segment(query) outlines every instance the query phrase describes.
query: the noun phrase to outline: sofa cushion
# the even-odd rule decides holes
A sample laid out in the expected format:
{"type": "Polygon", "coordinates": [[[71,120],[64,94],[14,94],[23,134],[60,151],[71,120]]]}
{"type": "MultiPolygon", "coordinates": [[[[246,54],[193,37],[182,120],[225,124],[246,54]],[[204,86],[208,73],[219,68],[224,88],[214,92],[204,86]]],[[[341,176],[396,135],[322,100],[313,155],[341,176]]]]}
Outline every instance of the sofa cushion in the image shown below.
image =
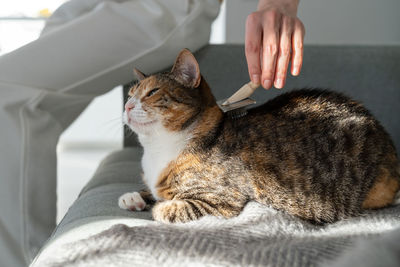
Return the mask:
{"type": "Polygon", "coordinates": [[[151,219],[151,212],[132,212],[120,209],[118,205],[118,199],[123,193],[144,190],[145,186],[141,178],[141,168],[140,163],[142,151],[140,148],[126,148],[110,154],[105,158],[101,162],[93,177],[82,190],[78,198],[69,209],[65,216],[58,225],[52,236],[53,239],[72,228],[98,220],[112,218],[120,218],[124,217],[146,219],[151,219]]]}

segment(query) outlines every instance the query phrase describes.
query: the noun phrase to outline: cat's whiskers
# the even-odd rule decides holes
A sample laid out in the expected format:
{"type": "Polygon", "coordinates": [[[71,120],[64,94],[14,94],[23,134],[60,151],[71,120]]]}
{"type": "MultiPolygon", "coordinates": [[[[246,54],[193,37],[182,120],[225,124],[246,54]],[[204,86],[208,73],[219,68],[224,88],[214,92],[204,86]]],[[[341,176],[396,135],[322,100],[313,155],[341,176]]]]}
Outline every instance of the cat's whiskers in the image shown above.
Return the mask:
{"type": "Polygon", "coordinates": [[[118,116],[118,117],[110,119],[106,121],[101,123],[97,128],[98,131],[103,131],[107,132],[107,134],[111,132],[111,136],[114,137],[120,137],[120,130],[122,126],[123,128],[124,123],[120,116],[118,116]]]}
{"type": "Polygon", "coordinates": [[[106,127],[116,127],[123,126],[124,124],[122,117],[117,117],[119,118],[114,118],[107,121],[102,124],[106,127]]]}

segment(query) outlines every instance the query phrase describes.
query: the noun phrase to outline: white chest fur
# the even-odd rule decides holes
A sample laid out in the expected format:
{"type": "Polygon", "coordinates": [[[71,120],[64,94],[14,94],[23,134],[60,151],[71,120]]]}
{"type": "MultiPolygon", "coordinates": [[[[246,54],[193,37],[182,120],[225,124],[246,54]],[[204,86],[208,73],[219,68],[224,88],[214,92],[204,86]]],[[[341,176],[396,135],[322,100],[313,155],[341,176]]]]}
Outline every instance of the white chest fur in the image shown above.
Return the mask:
{"type": "Polygon", "coordinates": [[[144,148],[144,153],[142,159],[142,167],[144,174],[144,179],[151,192],[156,199],[159,199],[156,193],[156,185],[160,175],[164,168],[166,168],[170,162],[177,158],[187,144],[189,137],[187,133],[178,133],[170,132],[164,129],[161,129],[150,135],[139,135],[139,140],[144,148]]]}

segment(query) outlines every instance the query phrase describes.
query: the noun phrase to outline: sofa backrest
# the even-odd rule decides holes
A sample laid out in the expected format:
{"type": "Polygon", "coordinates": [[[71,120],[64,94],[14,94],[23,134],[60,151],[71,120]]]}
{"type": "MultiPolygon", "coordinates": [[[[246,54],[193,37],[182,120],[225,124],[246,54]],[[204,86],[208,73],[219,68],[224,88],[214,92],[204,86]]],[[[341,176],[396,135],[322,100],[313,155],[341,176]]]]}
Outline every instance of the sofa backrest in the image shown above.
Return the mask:
{"type": "MultiPolygon", "coordinates": [[[[260,104],[280,94],[293,89],[305,88],[322,88],[341,92],[361,102],[378,118],[394,140],[398,152],[400,155],[400,124],[399,120],[400,108],[400,46],[305,46],[303,66],[300,76],[292,77],[289,73],[286,85],[282,90],[272,89],[268,90],[258,89],[252,97],[260,104]]],[[[217,99],[227,98],[249,80],[243,45],[209,45],[196,52],[195,55],[199,63],[202,74],[212,89],[214,94],[217,99]]],[[[134,136],[127,129],[124,142],[125,146],[138,145],[135,134],[134,136]]],[[[125,96],[129,86],[125,86],[125,96]]]]}

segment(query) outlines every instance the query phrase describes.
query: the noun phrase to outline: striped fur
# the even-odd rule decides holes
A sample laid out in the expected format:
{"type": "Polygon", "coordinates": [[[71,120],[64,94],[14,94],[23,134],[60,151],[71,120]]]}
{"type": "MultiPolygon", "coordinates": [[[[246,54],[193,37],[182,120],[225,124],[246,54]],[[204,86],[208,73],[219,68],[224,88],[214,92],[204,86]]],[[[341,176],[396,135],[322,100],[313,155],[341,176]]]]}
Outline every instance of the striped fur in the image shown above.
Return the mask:
{"type": "MultiPolygon", "coordinates": [[[[171,133],[187,132],[184,149],[159,171],[156,184],[150,189],[158,200],[153,209],[153,217],[157,220],[167,222],[185,222],[196,219],[208,214],[227,218],[238,215],[246,203],[253,200],[316,223],[332,222],[362,213],[363,209],[384,207],[390,204],[399,188],[398,160],[394,146],[389,136],[377,120],[360,104],[340,94],[320,89],[294,91],[281,95],[258,107],[251,109],[245,117],[236,120],[224,115],[217,105],[209,87],[203,78],[199,75],[197,63],[189,51],[184,50],[179,56],[172,72],[150,76],[132,88],[131,95],[139,98],[145,111],[157,119],[165,130],[171,133]],[[153,87],[161,88],[153,96],[145,97],[153,87]],[[195,89],[189,85],[198,85],[195,89]]],[[[150,129],[146,134],[155,137],[150,129]]],[[[139,138],[144,132],[139,132],[139,138]]]]}

